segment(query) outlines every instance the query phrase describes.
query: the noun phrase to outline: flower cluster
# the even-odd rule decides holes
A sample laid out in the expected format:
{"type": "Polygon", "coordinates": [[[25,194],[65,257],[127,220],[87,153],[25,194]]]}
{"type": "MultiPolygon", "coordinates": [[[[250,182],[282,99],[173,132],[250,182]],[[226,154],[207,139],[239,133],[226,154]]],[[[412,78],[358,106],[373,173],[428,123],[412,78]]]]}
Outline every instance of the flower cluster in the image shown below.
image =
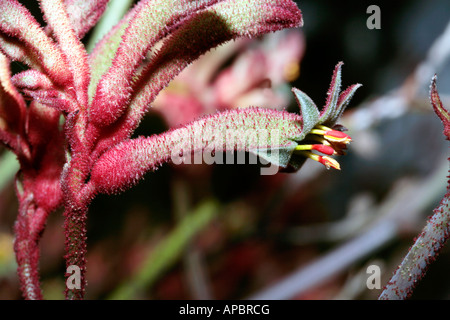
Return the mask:
{"type": "Polygon", "coordinates": [[[42,299],[39,278],[39,241],[49,214],[60,207],[64,207],[66,263],[68,267],[76,265],[81,273],[80,288],[66,288],[66,296],[70,299],[84,298],[86,283],[86,224],[88,205],[97,194],[119,192],[133,185],[147,172],[170,160],[174,145],[183,137],[199,143],[187,146],[192,150],[201,150],[214,141],[216,130],[231,130],[244,139],[246,130],[260,128],[281,132],[281,138],[276,141],[269,138],[248,141],[247,150],[282,168],[298,170],[306,158],[312,158],[329,167],[340,167],[328,155],[342,153],[350,139],[334,125],[359,85],[353,85],[340,94],[341,62],[335,69],[326,105],[320,113],[308,96],[297,89],[293,90],[300,106],[301,115],[263,108],[234,109],[205,117],[159,135],[131,139],[131,135],[161,90],[188,65],[212,48],[227,41],[243,37],[253,37],[287,28],[302,26],[302,15],[296,4],[289,0],[140,0],[112,30],[99,41],[92,52],[88,54],[81,40],[96,23],[106,7],[107,0],[39,0],[46,26],[42,27],[25,6],[16,0],[2,0],[0,6],[0,140],[17,155],[21,168],[16,178],[16,190],[19,201],[19,212],[15,228],[15,251],[18,264],[18,273],[24,297],[28,299],[42,299]],[[12,76],[10,69],[10,61],[19,61],[29,68],[12,76]],[[313,155],[312,150],[323,152],[325,156],[313,155]],[[279,150],[276,158],[271,150],[279,150]]]}

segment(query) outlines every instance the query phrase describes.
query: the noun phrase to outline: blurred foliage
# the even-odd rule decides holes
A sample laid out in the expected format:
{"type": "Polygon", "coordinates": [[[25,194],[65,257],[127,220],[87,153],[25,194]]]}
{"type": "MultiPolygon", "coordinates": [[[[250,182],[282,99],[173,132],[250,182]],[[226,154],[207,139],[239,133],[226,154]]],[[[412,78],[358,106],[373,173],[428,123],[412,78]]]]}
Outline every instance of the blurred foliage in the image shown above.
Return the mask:
{"type": "MultiPolygon", "coordinates": [[[[359,121],[356,112],[377,98],[404,84],[419,63],[425,59],[430,46],[443,31],[450,20],[450,4],[447,0],[417,1],[358,1],[307,0],[298,2],[304,16],[305,53],[300,63],[299,77],[290,84],[301,89],[320,105],[329,83],[334,65],[343,60],[343,86],[358,82],[364,85],[356,94],[344,119],[355,141],[350,146],[348,154],[340,159],[342,172],[327,171],[315,163],[308,163],[298,173],[261,176],[257,165],[193,165],[179,166],[165,165],[155,172],[149,174],[135,187],[117,196],[100,196],[91,204],[88,222],[88,282],[87,299],[106,299],[122,285],[128,284],[151,267],[148,258],[162,244],[173,244],[169,257],[155,262],[158,277],[139,285],[139,290],[129,292],[128,298],[151,299],[243,299],[274,284],[285,276],[332,250],[356,234],[362,233],[373,218],[371,209],[389,198],[404,178],[425,179],[448,155],[448,147],[441,134],[442,128],[428,101],[426,88],[410,102],[405,111],[397,116],[385,117],[378,123],[358,129],[359,121]],[[191,218],[194,229],[195,209],[208,198],[217,201],[217,215],[193,233],[178,234],[181,220],[186,228],[191,218]],[[381,30],[368,30],[366,9],[369,4],[379,5],[381,10],[381,30]],[[185,245],[169,240],[177,236],[186,241],[185,245]],[[183,188],[175,187],[180,180],[183,188]]],[[[305,299],[375,299],[382,290],[368,290],[365,286],[367,265],[379,264],[383,272],[382,284],[387,281],[445,191],[445,175],[439,185],[442,190],[419,216],[410,220],[391,241],[375,252],[370,252],[344,272],[292,298],[305,299]]],[[[41,270],[45,298],[62,300],[64,284],[64,242],[62,212],[51,215],[42,240],[41,270]]],[[[11,257],[12,231],[17,209],[11,182],[0,192],[0,299],[21,299],[11,257]]],[[[413,299],[450,299],[450,278],[447,273],[450,254],[448,245],[416,290],[413,299]]],[[[166,130],[168,126],[157,112],[148,115],[136,134],[148,135],[166,130]]],[[[439,72],[439,88],[444,105],[450,106],[450,64],[448,60],[439,72]]]]}

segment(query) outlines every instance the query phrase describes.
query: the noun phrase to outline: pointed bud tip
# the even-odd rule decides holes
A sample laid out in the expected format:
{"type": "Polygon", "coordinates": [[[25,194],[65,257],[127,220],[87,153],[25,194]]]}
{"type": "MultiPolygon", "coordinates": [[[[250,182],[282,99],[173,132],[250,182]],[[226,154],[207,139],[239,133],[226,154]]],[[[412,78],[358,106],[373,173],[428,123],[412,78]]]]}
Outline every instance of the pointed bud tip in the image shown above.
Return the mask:
{"type": "Polygon", "coordinates": [[[332,168],[339,170],[340,170],[340,166],[338,162],[334,159],[327,156],[319,156],[319,162],[326,166],[327,169],[332,168]]]}
{"type": "Polygon", "coordinates": [[[350,136],[343,132],[335,130],[327,130],[324,135],[325,139],[326,139],[333,142],[338,142],[347,144],[351,142],[352,140],[352,138],[350,136]]]}

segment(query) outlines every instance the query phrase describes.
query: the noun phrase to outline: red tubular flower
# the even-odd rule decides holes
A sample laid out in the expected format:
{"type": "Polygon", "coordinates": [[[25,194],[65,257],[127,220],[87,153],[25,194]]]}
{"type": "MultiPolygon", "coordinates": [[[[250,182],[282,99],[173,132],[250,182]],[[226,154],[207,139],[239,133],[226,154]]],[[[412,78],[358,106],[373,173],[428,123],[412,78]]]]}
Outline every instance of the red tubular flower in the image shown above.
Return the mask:
{"type": "MultiPolygon", "coordinates": [[[[299,156],[314,160],[324,165],[328,168],[340,169],[340,164],[328,155],[344,155],[348,144],[352,141],[351,137],[342,131],[344,128],[340,126],[335,126],[336,122],[349,102],[355,92],[361,85],[359,84],[353,85],[343,92],[340,92],[341,80],[341,68],[343,63],[341,62],[336,65],[328,93],[327,100],[325,105],[320,113],[314,103],[306,94],[299,90],[294,88],[293,91],[302,109],[303,118],[304,134],[302,137],[302,143],[298,145],[295,149],[293,157],[299,156]],[[312,149],[328,156],[318,155],[312,152],[312,149]],[[339,128],[339,130],[333,128],[339,128]]],[[[304,160],[300,159],[296,161],[294,160],[290,161],[295,164],[294,169],[302,165],[304,160]]]]}
{"type": "Polygon", "coordinates": [[[25,298],[41,298],[38,274],[39,240],[48,214],[60,206],[64,206],[67,266],[77,265],[81,272],[81,287],[66,289],[67,299],[79,299],[84,297],[86,282],[86,223],[88,207],[95,194],[119,192],[133,185],[147,172],[181,154],[186,155],[191,152],[248,151],[282,170],[298,170],[307,157],[315,160],[329,168],[339,169],[339,164],[329,155],[342,154],[351,137],[335,129],[334,125],[359,86],[355,84],[340,94],[341,62],[336,66],[325,106],[321,112],[307,95],[296,89],[292,89],[300,106],[301,116],[283,111],[258,108],[236,109],[208,116],[162,134],[146,138],[130,138],[159,92],[188,65],[212,48],[239,37],[254,37],[286,28],[300,27],[303,23],[301,13],[292,0],[141,0],[96,46],[91,54],[87,53],[80,39],[96,23],[106,6],[106,0],[40,0],[40,6],[47,25],[44,29],[18,0],[5,0],[0,3],[0,99],[0,139],[17,154],[21,165],[21,172],[16,181],[21,211],[16,224],[16,251],[19,275],[25,298]],[[21,61],[31,68],[10,78],[9,61],[21,61]],[[17,88],[31,101],[28,109],[17,88]],[[148,62],[143,58],[151,52],[148,62]],[[13,108],[4,108],[5,103],[13,108]]]}
{"type": "MultiPolygon", "coordinates": [[[[150,147],[151,141],[174,141],[174,134],[187,131],[172,131],[157,138],[129,140],[131,135],[159,92],[188,65],[210,49],[230,40],[242,37],[253,37],[286,28],[302,26],[301,12],[292,0],[199,0],[141,0],[96,46],[91,54],[87,53],[80,39],[94,26],[106,7],[107,0],[39,0],[46,25],[44,29],[25,7],[16,0],[0,1],[0,126],[0,140],[18,155],[21,171],[16,180],[20,211],[16,225],[16,251],[19,275],[24,297],[31,299],[41,298],[38,274],[39,240],[48,214],[60,205],[64,206],[66,242],[66,264],[79,266],[81,273],[81,288],[66,289],[67,298],[83,298],[85,292],[86,218],[88,205],[97,192],[118,191],[128,187],[147,170],[155,169],[153,165],[165,160],[166,154],[157,146],[150,147]],[[9,61],[20,61],[30,68],[11,79],[9,61]],[[108,186],[97,177],[108,166],[112,168],[111,175],[115,175],[108,186]],[[128,159],[125,169],[118,167],[133,151],[136,157],[128,159]],[[143,58],[148,52],[155,52],[148,63],[143,58]],[[32,100],[28,108],[18,88],[27,99],[32,100]],[[163,43],[159,51],[154,51],[155,43],[163,43]]],[[[244,120],[252,127],[251,112],[218,116],[215,121],[242,126],[236,119],[244,120]]],[[[289,133],[301,129],[296,125],[287,126],[289,133]]],[[[261,118],[270,118],[270,114],[254,111],[261,118]]],[[[299,117],[292,115],[284,115],[286,122],[299,117]]],[[[258,149],[259,145],[255,142],[251,147],[258,149]]],[[[199,129],[199,122],[191,128],[199,129]]]]}

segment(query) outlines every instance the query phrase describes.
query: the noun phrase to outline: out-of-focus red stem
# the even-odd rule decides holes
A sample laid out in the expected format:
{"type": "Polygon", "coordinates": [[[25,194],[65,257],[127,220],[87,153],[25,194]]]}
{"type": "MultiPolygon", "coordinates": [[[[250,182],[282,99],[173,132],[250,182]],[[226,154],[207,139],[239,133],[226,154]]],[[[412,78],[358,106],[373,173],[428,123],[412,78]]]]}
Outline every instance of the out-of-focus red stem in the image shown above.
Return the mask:
{"type": "Polygon", "coordinates": [[[19,210],[19,214],[15,224],[15,237],[14,247],[18,268],[18,275],[22,291],[23,297],[28,300],[40,300],[43,298],[39,280],[39,258],[40,254],[39,245],[39,240],[44,228],[45,222],[47,215],[43,209],[36,206],[33,201],[33,195],[29,193],[20,198],[19,210]]]}

